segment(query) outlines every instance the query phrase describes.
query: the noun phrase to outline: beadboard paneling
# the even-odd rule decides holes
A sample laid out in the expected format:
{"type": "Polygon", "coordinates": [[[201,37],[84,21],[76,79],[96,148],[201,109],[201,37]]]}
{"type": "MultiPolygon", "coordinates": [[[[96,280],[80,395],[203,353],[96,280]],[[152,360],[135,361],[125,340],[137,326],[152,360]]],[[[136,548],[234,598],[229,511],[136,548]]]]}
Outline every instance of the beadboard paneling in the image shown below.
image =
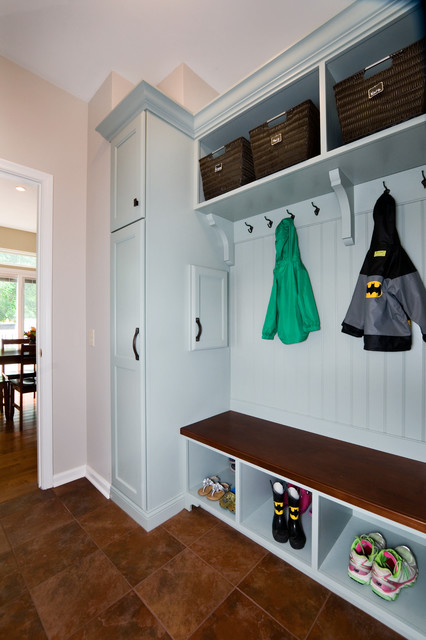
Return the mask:
{"type": "MultiPolygon", "coordinates": [[[[262,340],[261,334],[272,285],[272,277],[275,258],[274,231],[278,222],[286,215],[285,208],[273,212],[274,226],[269,232],[264,229],[260,215],[249,221],[256,227],[252,235],[244,235],[245,227],[236,228],[235,264],[230,272],[231,306],[230,338],[231,342],[231,408],[294,426],[420,459],[425,459],[426,445],[425,421],[426,417],[426,347],[417,324],[413,324],[413,348],[406,353],[380,353],[364,351],[362,340],[341,333],[341,324],[350,302],[359,271],[370,243],[373,228],[372,209],[383,188],[380,180],[356,187],[355,210],[355,244],[349,248],[341,241],[341,226],[337,202],[326,196],[315,203],[322,208],[318,217],[313,216],[309,203],[300,203],[291,209],[295,214],[301,257],[309,273],[321,321],[321,330],[310,334],[305,342],[293,345],[283,345],[277,337],[272,341],[262,340]]],[[[426,282],[426,192],[420,183],[420,169],[389,177],[385,180],[397,202],[397,224],[402,244],[426,282]]]]}

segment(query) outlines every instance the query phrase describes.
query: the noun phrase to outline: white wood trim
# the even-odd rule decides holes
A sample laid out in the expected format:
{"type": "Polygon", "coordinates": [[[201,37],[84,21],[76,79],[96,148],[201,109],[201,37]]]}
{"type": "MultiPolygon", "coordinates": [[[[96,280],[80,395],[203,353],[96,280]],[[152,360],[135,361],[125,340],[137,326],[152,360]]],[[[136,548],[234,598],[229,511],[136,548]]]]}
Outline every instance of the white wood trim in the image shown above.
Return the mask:
{"type": "Polygon", "coordinates": [[[132,121],[134,117],[143,111],[148,110],[171,124],[188,135],[193,136],[193,114],[160,91],[146,82],[147,81],[143,81],[133,89],[96,128],[96,129],[103,137],[109,141],[125,126],[132,121]]]}
{"type": "Polygon", "coordinates": [[[37,415],[38,431],[37,435],[38,457],[38,484],[43,490],[53,486],[53,435],[52,412],[52,249],[53,227],[53,176],[44,172],[11,162],[0,158],[0,171],[10,175],[16,176],[21,180],[25,180],[39,184],[37,250],[38,261],[37,272],[37,290],[38,358],[38,392],[37,415]]]}
{"type": "Polygon", "coordinates": [[[88,464],[86,467],[86,471],[85,475],[88,480],[93,484],[95,488],[107,498],[110,499],[111,484],[91,467],[88,464]]]}

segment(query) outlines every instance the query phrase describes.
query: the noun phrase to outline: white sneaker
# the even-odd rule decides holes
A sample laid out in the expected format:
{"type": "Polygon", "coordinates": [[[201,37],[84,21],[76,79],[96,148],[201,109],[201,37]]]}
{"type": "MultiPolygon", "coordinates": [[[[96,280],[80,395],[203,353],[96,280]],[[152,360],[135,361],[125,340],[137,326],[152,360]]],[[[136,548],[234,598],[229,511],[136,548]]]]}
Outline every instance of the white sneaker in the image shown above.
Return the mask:
{"type": "Polygon", "coordinates": [[[386,542],[383,536],[378,532],[375,532],[367,534],[363,534],[358,537],[356,537],[351,547],[348,570],[348,575],[361,584],[369,584],[370,582],[373,562],[379,552],[385,548],[386,542]]]}
{"type": "Polygon", "coordinates": [[[371,588],[376,594],[385,599],[391,601],[395,600],[398,596],[402,588],[412,586],[416,581],[418,574],[418,569],[415,557],[411,551],[406,545],[398,546],[394,549],[387,549],[380,551],[373,564],[371,579],[371,588]]]}

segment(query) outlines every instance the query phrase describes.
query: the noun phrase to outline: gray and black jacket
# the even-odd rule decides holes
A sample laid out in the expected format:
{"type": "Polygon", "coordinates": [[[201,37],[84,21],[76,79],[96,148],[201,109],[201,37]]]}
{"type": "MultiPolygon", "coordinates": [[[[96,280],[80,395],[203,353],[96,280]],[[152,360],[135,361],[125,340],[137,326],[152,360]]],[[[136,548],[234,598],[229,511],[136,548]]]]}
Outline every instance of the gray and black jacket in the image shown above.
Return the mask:
{"type": "Polygon", "coordinates": [[[393,352],[409,350],[411,346],[411,319],[419,325],[426,343],[426,291],[419,274],[401,244],[396,227],[395,202],[387,189],[376,202],[373,213],[374,227],[371,244],[363,264],[349,308],[342,324],[342,332],[357,337],[364,337],[364,350],[393,352]]]}

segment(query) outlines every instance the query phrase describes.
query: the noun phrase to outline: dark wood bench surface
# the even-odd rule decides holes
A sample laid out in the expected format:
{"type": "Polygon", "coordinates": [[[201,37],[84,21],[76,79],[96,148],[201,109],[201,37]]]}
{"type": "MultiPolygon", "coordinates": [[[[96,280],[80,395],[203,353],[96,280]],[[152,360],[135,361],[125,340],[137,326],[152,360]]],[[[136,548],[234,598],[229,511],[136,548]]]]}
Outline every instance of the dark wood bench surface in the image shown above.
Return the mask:
{"type": "Polygon", "coordinates": [[[227,411],[180,429],[182,435],[225,452],[230,455],[258,466],[274,474],[278,474],[351,504],[426,533],[426,463],[378,451],[374,449],[352,444],[232,411],[227,411]]]}

